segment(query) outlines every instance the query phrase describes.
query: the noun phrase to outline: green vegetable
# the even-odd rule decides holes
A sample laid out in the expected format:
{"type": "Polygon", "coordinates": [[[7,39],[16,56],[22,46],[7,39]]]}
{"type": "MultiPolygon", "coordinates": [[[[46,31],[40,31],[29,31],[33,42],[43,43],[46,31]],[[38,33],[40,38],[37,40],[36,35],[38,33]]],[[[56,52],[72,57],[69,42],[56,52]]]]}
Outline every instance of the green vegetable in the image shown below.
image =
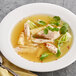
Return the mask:
{"type": "MultiPolygon", "coordinates": [[[[67,35],[67,33],[65,34],[59,39],[58,44],[58,48],[56,56],[59,57],[61,54],[60,50],[60,46],[65,42],[67,42],[70,37],[70,36],[67,35]]],[[[69,32],[68,34],[70,35],[69,32]]]]}
{"type": "Polygon", "coordinates": [[[61,55],[60,46],[60,42],[58,42],[58,47],[56,56],[59,57],[61,55]]]}
{"type": "Polygon", "coordinates": [[[60,25],[60,21],[55,21],[50,23],[51,25],[55,25],[59,26],[60,25]]]}
{"type": "Polygon", "coordinates": [[[56,56],[59,57],[61,54],[61,52],[59,48],[58,47],[56,56]]]}
{"type": "Polygon", "coordinates": [[[48,29],[46,27],[44,30],[44,34],[48,34],[48,29]]]}
{"type": "Polygon", "coordinates": [[[44,34],[48,34],[48,30],[55,31],[59,31],[59,28],[53,27],[55,28],[52,28],[49,26],[44,29],[44,34]]]}
{"type": "Polygon", "coordinates": [[[33,29],[37,27],[37,25],[31,21],[29,19],[26,23],[30,25],[30,29],[33,29]]]}
{"type": "Polygon", "coordinates": [[[67,29],[69,26],[70,25],[65,22],[63,24],[63,27],[64,25],[67,29]]]}
{"type": "Polygon", "coordinates": [[[39,20],[36,22],[40,25],[46,25],[46,22],[42,21],[43,20],[39,20]]]}
{"type": "Polygon", "coordinates": [[[54,16],[53,18],[55,19],[53,20],[60,21],[60,17],[58,16],[54,16]]]}
{"type": "Polygon", "coordinates": [[[43,61],[43,59],[44,59],[53,53],[43,53],[40,58],[41,61],[43,61]]]}
{"type": "Polygon", "coordinates": [[[53,31],[59,31],[59,28],[56,28],[56,27],[51,30],[53,31]]]}
{"type": "Polygon", "coordinates": [[[52,31],[59,31],[59,28],[55,28],[57,27],[51,28],[49,25],[47,28],[52,31]]]}
{"type": "Polygon", "coordinates": [[[71,37],[69,33],[68,32],[69,36],[66,34],[68,33],[64,34],[59,40],[58,43],[61,44],[68,41],[70,37],[71,37]]]}
{"type": "Polygon", "coordinates": [[[65,34],[68,30],[69,25],[67,23],[63,23],[63,25],[60,29],[61,34],[65,34]]]}
{"type": "Polygon", "coordinates": [[[50,25],[51,24],[52,25],[56,25],[59,26],[60,24],[60,17],[58,16],[54,16],[53,19],[55,20],[51,21],[50,25]]]}
{"type": "Polygon", "coordinates": [[[49,29],[47,30],[52,30],[52,27],[49,26],[45,28],[49,29]]]}
{"type": "MultiPolygon", "coordinates": [[[[67,33],[65,34],[59,39],[58,44],[58,48],[56,56],[59,57],[61,54],[60,50],[60,46],[65,42],[67,42],[70,37],[70,36],[67,35],[67,33]]],[[[70,35],[69,32],[68,34],[70,35]]]]}
{"type": "Polygon", "coordinates": [[[60,33],[63,34],[65,34],[68,30],[66,26],[62,26],[60,29],[60,33]]]}

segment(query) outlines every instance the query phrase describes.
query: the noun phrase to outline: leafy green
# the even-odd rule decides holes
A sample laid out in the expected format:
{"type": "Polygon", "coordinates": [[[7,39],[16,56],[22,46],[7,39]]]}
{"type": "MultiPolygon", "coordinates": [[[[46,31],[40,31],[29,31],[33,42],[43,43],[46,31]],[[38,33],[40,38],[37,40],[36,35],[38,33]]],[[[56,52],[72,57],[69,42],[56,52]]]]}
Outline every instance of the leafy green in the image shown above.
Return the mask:
{"type": "Polygon", "coordinates": [[[47,30],[52,30],[52,27],[49,26],[45,28],[49,29],[47,30]]]}
{"type": "Polygon", "coordinates": [[[54,16],[53,18],[55,19],[53,20],[60,21],[60,17],[58,16],[54,16]]]}
{"type": "Polygon", "coordinates": [[[56,27],[51,30],[53,31],[59,31],[59,28],[56,28],[56,27]]]}
{"type": "Polygon", "coordinates": [[[62,26],[60,29],[60,33],[63,34],[65,34],[68,30],[66,26],[62,26]]]}
{"type": "Polygon", "coordinates": [[[69,25],[70,24],[68,24],[65,22],[64,21],[63,26],[65,26],[68,30],[69,25]]]}
{"type": "Polygon", "coordinates": [[[43,59],[44,59],[53,53],[43,53],[40,58],[41,61],[43,61],[43,59]]]}
{"type": "Polygon", "coordinates": [[[68,24],[64,22],[62,27],[60,29],[61,34],[65,34],[68,30],[69,25],[68,24]]]}
{"type": "Polygon", "coordinates": [[[54,21],[49,24],[54,25],[60,26],[58,25],[60,25],[60,21],[54,21]]]}
{"type": "Polygon", "coordinates": [[[56,56],[59,57],[61,54],[61,52],[59,48],[58,47],[56,56]]]}
{"type": "Polygon", "coordinates": [[[52,22],[51,20],[50,24],[53,25],[59,26],[60,24],[60,20],[61,20],[59,16],[54,16],[52,22]]]}
{"type": "Polygon", "coordinates": [[[44,34],[48,34],[48,30],[55,31],[59,31],[59,28],[53,27],[55,28],[53,28],[49,26],[44,29],[44,34]]]}
{"type": "Polygon", "coordinates": [[[61,55],[60,46],[60,41],[58,41],[58,47],[56,56],[59,57],[61,55]]]}
{"type": "Polygon", "coordinates": [[[39,20],[36,22],[40,25],[46,25],[46,22],[42,21],[43,20],[39,20]]]}
{"type": "Polygon", "coordinates": [[[53,28],[49,26],[47,28],[52,31],[59,31],[59,28],[53,27],[55,28],[53,28]]]}
{"type": "Polygon", "coordinates": [[[44,30],[44,34],[48,34],[48,29],[46,27],[44,30]]]}

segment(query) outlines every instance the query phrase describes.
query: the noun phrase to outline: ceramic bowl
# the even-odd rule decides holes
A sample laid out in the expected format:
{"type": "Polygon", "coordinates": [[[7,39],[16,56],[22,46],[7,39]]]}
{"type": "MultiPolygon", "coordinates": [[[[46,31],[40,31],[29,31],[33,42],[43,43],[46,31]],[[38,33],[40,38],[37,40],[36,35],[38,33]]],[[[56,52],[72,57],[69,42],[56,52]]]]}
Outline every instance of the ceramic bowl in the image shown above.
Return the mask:
{"type": "Polygon", "coordinates": [[[12,11],[6,16],[4,18],[1,22],[0,27],[0,48],[2,53],[9,61],[17,66],[22,68],[25,69],[38,72],[46,72],[58,70],[64,68],[73,63],[76,59],[76,15],[74,14],[70,11],[60,6],[54,4],[44,3],[33,3],[25,5],[19,7],[12,11]],[[12,46],[11,41],[11,34],[12,30],[17,23],[24,18],[30,16],[30,15],[34,15],[37,14],[47,14],[59,16],[70,25],[71,28],[73,33],[73,43],[71,48],[67,54],[61,58],[55,61],[43,63],[40,63],[29,61],[23,58],[16,53],[12,46]]]}

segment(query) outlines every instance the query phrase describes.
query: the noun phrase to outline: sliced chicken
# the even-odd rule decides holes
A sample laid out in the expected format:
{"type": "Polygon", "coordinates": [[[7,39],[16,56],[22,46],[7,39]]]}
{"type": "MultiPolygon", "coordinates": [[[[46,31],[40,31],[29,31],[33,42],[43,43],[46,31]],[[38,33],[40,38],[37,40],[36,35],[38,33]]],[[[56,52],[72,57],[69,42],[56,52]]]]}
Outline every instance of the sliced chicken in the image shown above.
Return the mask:
{"type": "Polygon", "coordinates": [[[31,34],[34,35],[45,28],[47,26],[42,26],[44,27],[40,27],[30,30],[31,34]]]}
{"type": "Polygon", "coordinates": [[[55,54],[57,53],[57,49],[54,45],[50,43],[46,43],[46,47],[47,47],[49,51],[55,54]]]}
{"type": "Polygon", "coordinates": [[[30,25],[29,24],[30,20],[28,20],[24,25],[24,27],[25,37],[26,35],[28,40],[30,37],[30,25]]]}
{"type": "Polygon", "coordinates": [[[51,26],[49,23],[48,25],[36,28],[35,28],[31,30],[30,31],[32,35],[34,35],[42,30],[48,26],[52,27],[53,28],[53,26],[51,26]]]}
{"type": "Polygon", "coordinates": [[[53,40],[57,39],[60,35],[60,33],[56,31],[53,32],[49,30],[48,33],[49,34],[44,34],[44,31],[43,30],[38,33],[36,34],[39,36],[49,39],[53,40]]]}
{"type": "MultiPolygon", "coordinates": [[[[42,37],[53,40],[57,39],[60,35],[59,30],[58,32],[56,31],[50,31],[49,29],[48,34],[44,34],[44,30],[41,31],[36,34],[37,35],[41,37],[42,37]]],[[[49,24],[46,26],[51,26],[49,27],[54,28],[49,24]]]]}
{"type": "Polygon", "coordinates": [[[24,41],[25,43],[24,39],[25,41],[24,32],[21,32],[18,42],[19,45],[24,45],[24,41]]]}
{"type": "Polygon", "coordinates": [[[35,43],[42,43],[53,42],[53,40],[42,39],[32,38],[32,41],[35,43]]]}

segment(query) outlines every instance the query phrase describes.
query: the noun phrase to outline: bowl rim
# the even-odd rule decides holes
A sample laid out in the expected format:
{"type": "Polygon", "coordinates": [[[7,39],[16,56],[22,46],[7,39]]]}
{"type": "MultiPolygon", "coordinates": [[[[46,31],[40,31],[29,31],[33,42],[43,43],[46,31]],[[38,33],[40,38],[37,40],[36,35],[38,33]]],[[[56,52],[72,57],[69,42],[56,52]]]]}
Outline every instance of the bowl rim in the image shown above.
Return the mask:
{"type": "MultiPolygon", "coordinates": [[[[3,48],[0,47],[1,48],[1,51],[2,53],[6,58],[7,59],[14,64],[17,66],[24,69],[31,70],[31,71],[36,71],[36,72],[49,72],[49,71],[56,71],[56,70],[59,70],[68,66],[71,64],[76,60],[76,56],[73,57],[73,60],[70,61],[70,62],[68,61],[69,63],[65,64],[65,66],[60,66],[60,67],[57,67],[57,68],[56,67],[52,67],[57,69],[53,69],[53,70],[49,69],[49,67],[47,68],[47,70],[41,69],[45,67],[43,66],[39,70],[38,68],[28,68],[28,67],[25,67],[19,64],[19,65],[17,61],[15,62],[15,60],[12,60],[10,59],[10,56],[6,56],[7,55],[5,51],[3,51],[3,48]]],[[[53,6],[55,7],[61,8],[66,11],[69,12],[72,16],[75,16],[76,19],[76,15],[72,13],[72,12],[64,8],[64,7],[58,6],[59,5],[51,4],[51,3],[30,3],[30,4],[28,4],[21,6],[12,11],[9,14],[5,16],[4,19],[1,21],[1,25],[3,25],[3,23],[7,16],[13,12],[19,9],[20,9],[27,6],[32,6],[32,5],[43,5],[44,6],[44,5],[53,6]]],[[[39,65],[45,65],[46,66],[48,64],[50,65],[50,62],[47,63],[35,63],[27,60],[27,62],[31,62],[27,64],[27,65],[29,64],[30,65],[30,63],[32,64],[35,64],[33,65],[34,66],[34,65],[38,65],[39,66],[39,65]]],[[[53,62],[55,63],[55,62],[60,61],[61,59],[63,60],[61,57],[59,60],[51,62],[51,64],[53,64],[53,62]]],[[[25,60],[25,59],[21,58],[20,56],[18,56],[20,59],[25,60]]],[[[74,41],[75,41],[75,36],[74,36],[74,41]]],[[[16,53],[13,54],[17,55],[16,53]]],[[[74,42],[74,45],[75,45],[75,42],[74,42]]],[[[66,53],[69,54],[69,53],[66,53]]],[[[31,67],[31,66],[28,66],[31,67]]],[[[70,50],[72,50],[70,49],[70,50]]],[[[65,55],[65,56],[67,56],[65,55]]],[[[1,32],[1,31],[0,32],[1,32]]],[[[74,32],[73,32],[74,33],[74,32]]],[[[0,34],[1,34],[1,33],[0,34]]],[[[74,34],[75,35],[75,34],[74,34]]],[[[1,44],[0,45],[1,45],[1,44]]],[[[10,46],[11,47],[11,46],[10,46]]],[[[64,57],[63,57],[64,58],[64,57]]],[[[36,67],[36,66],[35,67],[36,67]]]]}

